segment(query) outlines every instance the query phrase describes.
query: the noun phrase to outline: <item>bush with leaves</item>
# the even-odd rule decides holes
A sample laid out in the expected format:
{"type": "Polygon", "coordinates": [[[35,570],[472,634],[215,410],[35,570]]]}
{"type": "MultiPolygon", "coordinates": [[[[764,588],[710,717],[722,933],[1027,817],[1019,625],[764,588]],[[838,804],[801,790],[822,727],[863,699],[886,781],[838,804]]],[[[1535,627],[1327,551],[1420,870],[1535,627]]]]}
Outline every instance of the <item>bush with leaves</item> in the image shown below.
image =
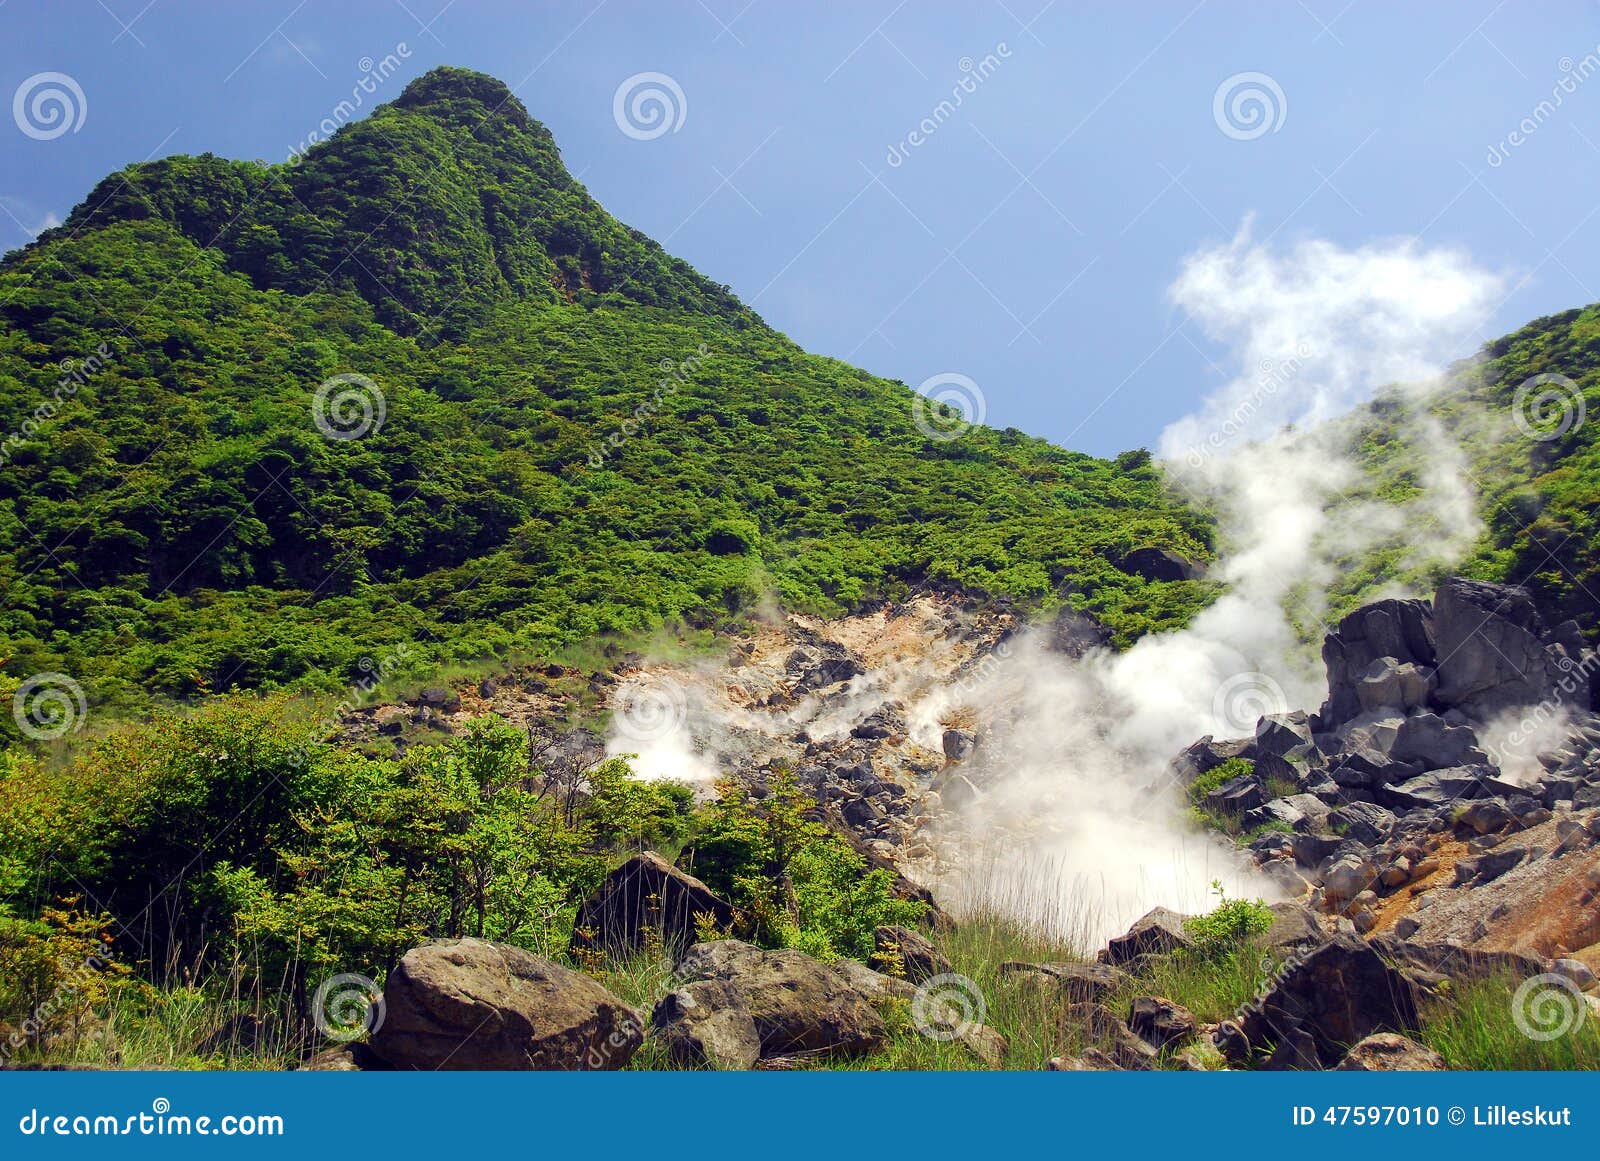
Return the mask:
{"type": "Polygon", "coordinates": [[[873,928],[886,924],[916,925],[926,914],[926,904],[896,896],[894,875],[881,868],[868,869],[867,861],[839,835],[804,816],[814,806],[787,771],[772,777],[766,796],[757,798],[735,783],[723,783],[709,806],[688,860],[695,874],[743,911],[747,927],[742,933],[762,945],[794,947],[823,959],[846,956],[864,959],[871,954],[873,928]]]}
{"type": "Polygon", "coordinates": [[[1229,899],[1221,882],[1217,879],[1212,886],[1219,899],[1217,906],[1207,914],[1189,918],[1185,923],[1185,929],[1194,941],[1195,953],[1206,958],[1219,958],[1233,955],[1254,936],[1266,932],[1272,925],[1275,915],[1263,900],[1229,899]]]}

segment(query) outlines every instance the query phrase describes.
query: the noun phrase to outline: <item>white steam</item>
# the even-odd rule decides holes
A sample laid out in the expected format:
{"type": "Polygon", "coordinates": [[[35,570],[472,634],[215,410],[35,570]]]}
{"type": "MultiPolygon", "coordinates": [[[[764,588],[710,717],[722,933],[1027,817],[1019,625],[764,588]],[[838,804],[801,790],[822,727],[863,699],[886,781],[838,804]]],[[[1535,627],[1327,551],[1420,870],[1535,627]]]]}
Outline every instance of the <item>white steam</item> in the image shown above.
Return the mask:
{"type": "Polygon", "coordinates": [[[1360,477],[1338,429],[1326,425],[1398,379],[1428,389],[1444,363],[1462,350],[1500,291],[1501,280],[1455,250],[1424,250],[1414,239],[1350,250],[1313,240],[1280,251],[1251,244],[1246,229],[1228,245],[1204,249],[1187,259],[1169,294],[1215,340],[1226,344],[1238,374],[1161,437],[1161,454],[1177,485],[1209,503],[1218,515],[1221,556],[1210,574],[1228,589],[1184,631],[1144,637],[1125,653],[1095,652],[1070,666],[1036,648],[1025,649],[999,680],[1020,688],[1010,750],[972,834],[992,834],[1025,825],[1034,839],[986,866],[987,881],[965,880],[968,895],[1032,899],[1050,922],[1103,936],[1150,906],[1199,907],[1213,878],[1232,880],[1230,894],[1263,892],[1260,882],[1241,882],[1219,850],[1200,844],[1179,816],[1178,794],[1163,782],[1166,764],[1179,748],[1206,734],[1231,738],[1250,733],[1260,713],[1319,704],[1326,691],[1319,659],[1284,609],[1292,607],[1315,627],[1341,560],[1405,531],[1410,565],[1455,558],[1474,539],[1478,527],[1461,455],[1438,425],[1419,421],[1407,440],[1423,462],[1417,480],[1424,493],[1407,512],[1377,503],[1337,502],[1360,477]]]}
{"type": "Polygon", "coordinates": [[[1416,419],[1404,435],[1421,464],[1415,480],[1423,495],[1404,510],[1346,497],[1361,478],[1336,419],[1398,381],[1431,391],[1442,364],[1463,351],[1502,283],[1455,249],[1428,250],[1412,239],[1350,250],[1319,240],[1279,249],[1251,243],[1246,230],[1228,244],[1201,250],[1185,261],[1170,298],[1227,350],[1235,375],[1160,439],[1160,453],[1172,479],[1218,514],[1219,557],[1210,574],[1226,591],[1184,631],[1144,637],[1123,654],[1095,649],[1075,660],[1047,648],[1044,628],[1022,634],[991,655],[965,644],[965,626],[909,619],[923,647],[856,649],[858,625],[832,629],[865,660],[868,672],[835,692],[786,701],[777,644],[756,648],[752,670],[694,673],[663,713],[682,718],[683,732],[652,733],[658,718],[647,716],[610,740],[610,751],[639,753],[641,773],[699,781],[789,752],[803,762],[885,704],[896,707],[910,735],[903,754],[938,765],[941,723],[970,721],[981,737],[975,754],[943,771],[946,804],[963,801],[935,890],[954,910],[999,906],[1092,948],[1152,906],[1204,910],[1219,878],[1231,896],[1273,894],[1231,847],[1196,831],[1167,769],[1173,754],[1199,737],[1248,735],[1262,713],[1319,705],[1326,689],[1315,646],[1328,588],[1340,575],[1341,561],[1385,541],[1403,541],[1411,565],[1456,558],[1477,534],[1477,521],[1460,454],[1440,425],[1416,419]]]}

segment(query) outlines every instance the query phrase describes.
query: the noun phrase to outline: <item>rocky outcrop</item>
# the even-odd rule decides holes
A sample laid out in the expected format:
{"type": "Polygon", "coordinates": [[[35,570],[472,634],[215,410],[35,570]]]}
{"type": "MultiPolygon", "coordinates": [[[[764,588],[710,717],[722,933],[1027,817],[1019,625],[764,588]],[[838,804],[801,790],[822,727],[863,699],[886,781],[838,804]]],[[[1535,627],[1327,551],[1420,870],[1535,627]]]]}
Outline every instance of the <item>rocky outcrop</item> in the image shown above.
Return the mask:
{"type": "Polygon", "coordinates": [[[644,1038],[644,1017],[594,980],[520,948],[471,939],[429,943],[406,953],[389,977],[384,990],[385,1017],[372,1038],[373,1052],[392,1068],[426,1070],[615,1070],[626,1066],[644,1038]]]}
{"type": "Polygon", "coordinates": [[[1445,706],[1457,708],[1476,720],[1485,721],[1506,710],[1542,703],[1587,708],[1588,682],[1573,678],[1579,660],[1551,637],[1526,588],[1453,578],[1442,584],[1434,601],[1433,617],[1439,657],[1437,700],[1445,706]]]}
{"type": "Polygon", "coordinates": [[[1344,1059],[1350,1047],[1377,1032],[1406,1032],[1418,1026],[1417,1000],[1412,982],[1363,941],[1351,935],[1339,935],[1289,961],[1266,991],[1244,1007],[1218,1033],[1218,1046],[1227,1058],[1238,1064],[1253,1063],[1270,1070],[1332,1068],[1344,1059]]]}
{"type": "MultiPolygon", "coordinates": [[[[1249,830],[1267,828],[1248,847],[1259,868],[1288,895],[1367,934],[1402,910],[1390,901],[1445,887],[1475,890],[1519,875],[1548,856],[1544,847],[1488,842],[1600,804],[1600,717],[1587,713],[1588,673],[1600,667],[1571,624],[1547,631],[1525,589],[1454,578],[1442,583],[1433,602],[1384,600],[1351,612],[1324,640],[1329,695],[1319,714],[1279,713],[1261,718],[1251,738],[1199,740],[1173,759],[1172,771],[1184,785],[1235,756],[1253,767],[1207,794],[1206,806],[1249,830]],[[1567,723],[1570,737],[1540,756],[1534,771],[1502,769],[1488,741],[1533,736],[1536,724],[1567,723]],[[1437,879],[1439,848],[1469,843],[1466,853],[1451,850],[1452,875],[1437,879]],[[1528,721],[1508,731],[1506,711],[1520,708],[1528,721]]],[[[1557,836],[1557,843],[1587,843],[1587,838],[1557,836]]],[[[1428,924],[1405,915],[1409,931],[1428,924]]]]}
{"type": "Polygon", "coordinates": [[[695,942],[697,922],[702,918],[720,930],[730,929],[736,917],[734,908],[714,894],[704,883],[675,867],[654,852],[647,851],[633,857],[611,872],[578,912],[572,941],[575,952],[596,948],[615,954],[627,954],[647,944],[652,933],[667,946],[681,950],[695,942]]]}
{"type": "Polygon", "coordinates": [[[1348,721],[1362,713],[1361,683],[1378,660],[1389,657],[1397,666],[1410,664],[1420,672],[1431,672],[1436,662],[1436,647],[1428,602],[1417,600],[1384,600],[1363,607],[1343,618],[1325,641],[1322,653],[1328,676],[1329,698],[1319,715],[1324,728],[1348,721]]]}

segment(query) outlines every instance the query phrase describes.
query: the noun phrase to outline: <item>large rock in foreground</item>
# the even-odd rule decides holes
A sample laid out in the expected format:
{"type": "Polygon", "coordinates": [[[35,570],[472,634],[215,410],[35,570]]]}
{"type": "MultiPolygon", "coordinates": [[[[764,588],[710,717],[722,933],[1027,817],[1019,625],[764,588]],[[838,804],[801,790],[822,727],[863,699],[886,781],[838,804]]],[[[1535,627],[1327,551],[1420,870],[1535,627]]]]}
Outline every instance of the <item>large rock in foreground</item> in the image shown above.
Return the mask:
{"type": "Polygon", "coordinates": [[[721,930],[732,925],[735,910],[696,878],[675,867],[654,852],[646,851],[627,860],[604,880],[593,896],[582,905],[576,919],[573,940],[574,951],[596,948],[624,955],[645,944],[648,930],[656,931],[665,945],[681,950],[695,942],[696,916],[705,915],[721,930]]]}
{"type": "Polygon", "coordinates": [[[725,981],[703,980],[689,983],[671,992],[657,1003],[652,1019],[652,1037],[661,1041],[673,1063],[681,1067],[701,1067],[726,1070],[742,1070],[752,1068],[760,1056],[761,1046],[759,1034],[753,1019],[743,1005],[743,997],[735,986],[725,981]]]}
{"type": "Polygon", "coordinates": [[[1115,965],[1129,964],[1146,956],[1168,954],[1193,945],[1193,939],[1186,930],[1186,917],[1165,907],[1156,907],[1139,919],[1121,936],[1111,939],[1102,954],[1103,962],[1115,965]]]}
{"type": "Polygon", "coordinates": [[[678,965],[678,976],[685,981],[716,980],[733,984],[735,994],[756,1025],[762,1058],[807,1054],[860,1055],[877,1049],[885,1042],[886,1030],[881,1016],[845,975],[797,950],[765,951],[733,939],[694,945],[678,965]]]}
{"type": "Polygon", "coordinates": [[[380,1059],[397,1069],[442,1070],[613,1070],[625,1067],[644,1038],[644,1017],[592,979],[517,947],[470,939],[430,943],[408,951],[387,981],[384,993],[386,1014],[371,1043],[380,1059]]]}
{"type": "Polygon", "coordinates": [[[1341,935],[1291,961],[1268,991],[1243,1007],[1232,1022],[1218,1031],[1219,1048],[1234,1063],[1253,1061],[1268,1069],[1329,1069],[1343,1061],[1351,1048],[1376,1032],[1406,1032],[1418,1026],[1417,1001],[1411,982],[1356,936],[1341,935]]]}

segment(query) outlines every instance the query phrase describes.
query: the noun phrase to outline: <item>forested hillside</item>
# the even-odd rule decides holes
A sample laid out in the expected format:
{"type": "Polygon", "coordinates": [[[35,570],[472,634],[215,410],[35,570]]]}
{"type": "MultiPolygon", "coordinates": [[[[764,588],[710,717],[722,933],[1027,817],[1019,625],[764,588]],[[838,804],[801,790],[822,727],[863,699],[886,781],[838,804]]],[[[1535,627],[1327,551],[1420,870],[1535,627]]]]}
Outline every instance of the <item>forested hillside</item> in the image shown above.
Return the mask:
{"type": "Polygon", "coordinates": [[[290,166],[179,156],[109,176],[68,221],[0,265],[0,411],[14,426],[0,437],[0,655],[9,674],[74,673],[99,702],[259,687],[338,688],[361,673],[361,659],[406,642],[411,665],[520,653],[677,620],[710,625],[773,598],[789,607],[832,612],[933,582],[1029,601],[1069,600],[1100,615],[1122,639],[1181,621],[1202,599],[1200,581],[1152,582],[1114,566],[1129,549],[1153,544],[1203,559],[1209,531],[1202,517],[1170,499],[1142,453],[1106,463],[1014,432],[978,428],[944,439],[953,415],[919,425],[910,388],[801,351],[717,286],[606,214],[568,174],[550,137],[497,80],[441,68],[290,166]]]}

